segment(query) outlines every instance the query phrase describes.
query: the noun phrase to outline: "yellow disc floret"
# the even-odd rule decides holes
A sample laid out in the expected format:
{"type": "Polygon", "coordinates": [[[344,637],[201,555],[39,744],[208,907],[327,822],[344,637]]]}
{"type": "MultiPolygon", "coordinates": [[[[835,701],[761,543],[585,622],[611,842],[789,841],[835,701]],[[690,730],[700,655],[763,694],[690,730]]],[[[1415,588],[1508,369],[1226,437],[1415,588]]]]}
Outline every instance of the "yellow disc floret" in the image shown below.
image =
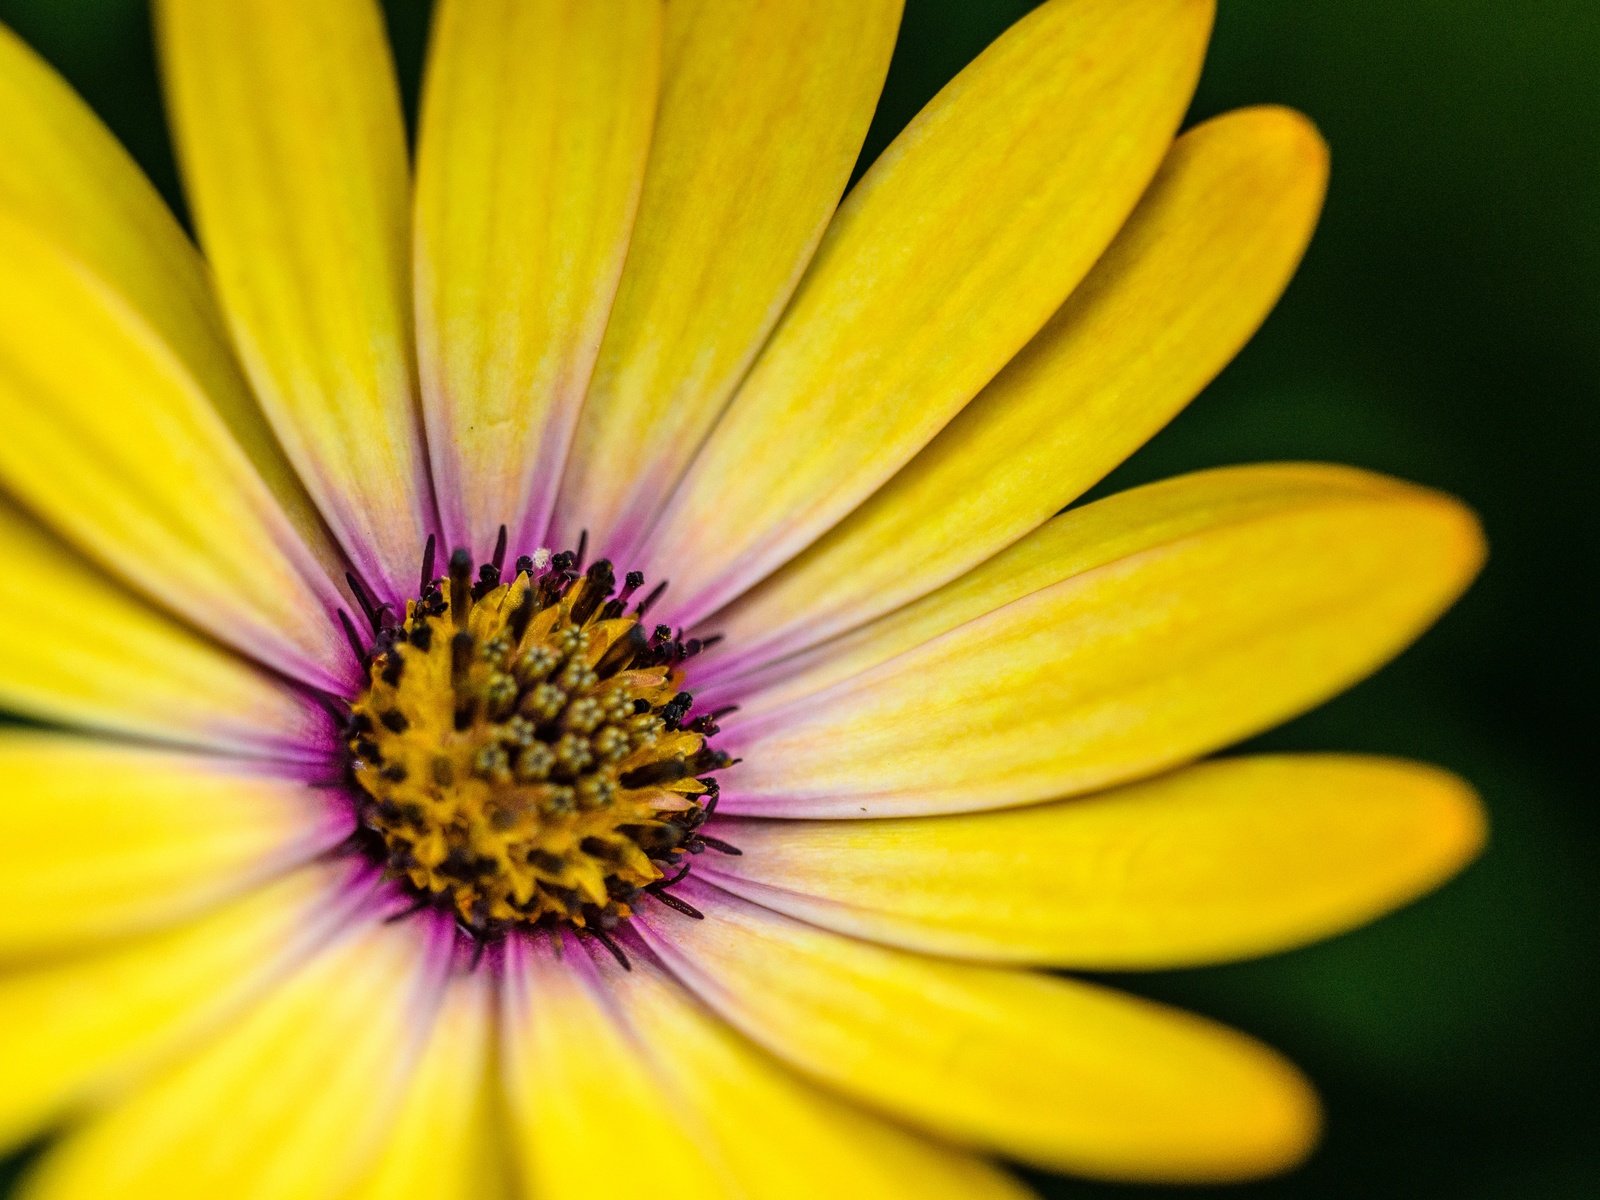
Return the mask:
{"type": "Polygon", "coordinates": [[[684,724],[690,698],[678,688],[685,645],[663,628],[646,637],[639,612],[624,611],[639,578],[632,575],[618,598],[610,565],[601,561],[580,576],[569,553],[541,563],[524,557],[509,583],[490,565],[473,584],[468,559],[458,552],[445,579],[433,581],[407,607],[403,623],[380,624],[379,639],[368,659],[368,686],[354,704],[348,735],[351,771],[360,791],[362,824],[381,841],[386,866],[425,898],[453,910],[467,928],[486,934],[517,925],[569,924],[604,931],[629,915],[640,893],[660,887],[681,856],[704,845],[696,833],[715,785],[699,776],[727,762],[704,744],[713,724],[706,718],[684,724]]]}

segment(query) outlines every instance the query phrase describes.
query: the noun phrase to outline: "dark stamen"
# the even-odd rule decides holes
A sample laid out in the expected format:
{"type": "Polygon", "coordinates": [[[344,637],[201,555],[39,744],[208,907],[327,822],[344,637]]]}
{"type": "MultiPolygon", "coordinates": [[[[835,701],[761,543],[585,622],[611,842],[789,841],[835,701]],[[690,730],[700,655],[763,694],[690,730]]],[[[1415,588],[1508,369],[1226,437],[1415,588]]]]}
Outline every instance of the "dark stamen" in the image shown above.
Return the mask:
{"type": "Polygon", "coordinates": [[[417,591],[419,596],[427,592],[434,579],[434,571],[436,548],[436,536],[430,533],[427,539],[422,559],[421,574],[417,591]]]}
{"type": "Polygon", "coordinates": [[[687,777],[691,772],[687,764],[680,757],[651,762],[624,773],[618,779],[623,788],[635,789],[678,780],[687,777]]]}
{"type": "Polygon", "coordinates": [[[453,619],[458,628],[466,628],[470,609],[471,590],[469,584],[472,563],[470,553],[463,547],[454,551],[449,562],[450,600],[453,619]]]}
{"type": "Polygon", "coordinates": [[[636,624],[629,627],[623,636],[615,640],[594,666],[596,673],[601,679],[609,678],[618,672],[627,668],[633,660],[647,648],[647,641],[640,627],[636,624]]]}
{"type": "Polygon", "coordinates": [[[601,943],[609,952],[623,970],[631,972],[631,963],[622,949],[606,931],[597,927],[593,927],[583,930],[601,943]]]}
{"type": "Polygon", "coordinates": [[[342,629],[347,640],[358,660],[365,660],[367,656],[367,649],[363,644],[358,634],[353,621],[345,610],[341,609],[337,612],[342,629]]]}
{"type": "Polygon", "coordinates": [[[531,583],[525,589],[522,596],[507,623],[507,632],[514,646],[521,642],[536,611],[536,599],[535,590],[531,583]]]}
{"type": "Polygon", "coordinates": [[[494,551],[491,560],[497,578],[502,570],[508,546],[508,527],[504,524],[500,524],[494,551]]]}
{"type": "Polygon", "coordinates": [[[698,920],[704,919],[704,914],[692,905],[678,897],[655,887],[645,889],[647,893],[659,902],[676,911],[688,917],[698,920]]]}
{"type": "Polygon", "coordinates": [[[637,606],[635,610],[637,616],[642,620],[649,611],[659,600],[667,588],[667,581],[663,580],[656,585],[637,606]]]}
{"type": "Polygon", "coordinates": [[[345,576],[348,587],[374,633],[378,632],[382,625],[381,618],[384,609],[373,601],[357,576],[352,572],[346,571],[345,576]]]}

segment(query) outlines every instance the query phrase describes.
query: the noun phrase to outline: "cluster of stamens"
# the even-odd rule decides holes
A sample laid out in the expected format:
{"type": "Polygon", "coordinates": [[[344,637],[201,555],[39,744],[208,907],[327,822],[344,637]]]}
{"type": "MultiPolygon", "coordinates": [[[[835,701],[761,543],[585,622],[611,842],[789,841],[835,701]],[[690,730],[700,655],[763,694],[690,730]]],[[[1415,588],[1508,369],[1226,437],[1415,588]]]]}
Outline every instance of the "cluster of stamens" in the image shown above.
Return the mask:
{"type": "Polygon", "coordinates": [[[582,570],[581,551],[523,556],[503,581],[504,532],[495,557],[473,576],[470,555],[457,550],[444,577],[434,577],[430,542],[418,595],[401,619],[372,604],[351,580],[375,636],[363,652],[369,682],[347,718],[348,767],[359,790],[362,829],[389,873],[416,892],[418,904],[448,908],[466,930],[485,940],[519,926],[571,925],[604,938],[647,893],[692,916],[692,908],[664,891],[687,871],[686,857],[708,847],[735,852],[698,831],[716,802],[716,782],[708,776],[729,759],[705,743],[716,730],[714,714],[690,718],[692,698],[680,689],[682,665],[701,645],[662,625],[647,634],[642,622],[661,589],[628,608],[644,578],[631,572],[619,588],[611,563],[601,560],[582,570]]]}

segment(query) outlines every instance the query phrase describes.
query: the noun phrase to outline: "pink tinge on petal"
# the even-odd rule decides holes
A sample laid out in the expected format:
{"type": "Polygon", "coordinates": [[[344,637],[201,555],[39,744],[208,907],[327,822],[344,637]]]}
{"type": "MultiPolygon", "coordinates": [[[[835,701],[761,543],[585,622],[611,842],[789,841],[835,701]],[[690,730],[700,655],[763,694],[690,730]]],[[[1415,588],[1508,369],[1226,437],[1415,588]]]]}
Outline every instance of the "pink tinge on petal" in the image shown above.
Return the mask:
{"type": "MultiPolygon", "coordinates": [[[[381,605],[387,605],[394,611],[403,613],[406,602],[416,596],[428,535],[434,535],[436,547],[445,547],[438,560],[441,566],[448,557],[450,545],[433,529],[419,528],[419,539],[416,546],[413,565],[404,573],[396,569],[394,582],[386,582],[390,577],[380,560],[365,546],[346,551],[354,575],[363,585],[370,599],[381,605]]],[[[366,631],[358,603],[346,583],[341,606],[366,631]]],[[[351,677],[359,683],[360,669],[358,662],[351,677]]],[[[338,608],[328,614],[330,621],[338,622],[338,608]]]]}
{"type": "Polygon", "coordinates": [[[334,852],[356,832],[358,825],[357,809],[353,798],[343,786],[327,786],[326,770],[320,768],[314,772],[294,763],[279,763],[260,773],[268,776],[304,782],[307,795],[310,827],[304,842],[297,847],[297,853],[307,857],[334,852]]]}
{"type": "Polygon", "coordinates": [[[292,735],[270,733],[257,729],[246,729],[225,740],[238,743],[227,745],[227,751],[252,760],[265,759],[281,766],[285,772],[312,782],[328,779],[345,752],[337,721],[332,711],[309,694],[302,693],[298,699],[305,712],[302,730],[292,735]]]}
{"type": "MultiPolygon", "coordinates": [[[[771,646],[747,652],[734,643],[719,642],[694,662],[695,674],[693,690],[697,700],[706,706],[719,708],[728,705],[742,705],[746,699],[758,693],[767,684],[784,678],[783,662],[771,646]]],[[[717,630],[713,624],[694,630],[695,635],[703,639],[716,636],[717,630]]]]}
{"type": "Polygon", "coordinates": [[[340,859],[346,870],[330,906],[342,914],[342,924],[365,922],[401,925],[415,937],[429,984],[421,990],[430,1019],[433,1005],[442,995],[444,983],[451,972],[475,964],[480,951],[458,928],[451,915],[431,905],[418,907],[416,896],[365,855],[351,852],[340,859]]]}
{"type": "MultiPolygon", "coordinates": [[[[675,924],[694,919],[659,907],[640,913],[628,922],[625,936],[662,964],[688,989],[715,1005],[710,979],[696,969],[693,961],[674,936],[675,924]]],[[[718,908],[751,903],[691,873],[673,890],[679,897],[703,913],[706,921],[715,921],[718,908]]]]}

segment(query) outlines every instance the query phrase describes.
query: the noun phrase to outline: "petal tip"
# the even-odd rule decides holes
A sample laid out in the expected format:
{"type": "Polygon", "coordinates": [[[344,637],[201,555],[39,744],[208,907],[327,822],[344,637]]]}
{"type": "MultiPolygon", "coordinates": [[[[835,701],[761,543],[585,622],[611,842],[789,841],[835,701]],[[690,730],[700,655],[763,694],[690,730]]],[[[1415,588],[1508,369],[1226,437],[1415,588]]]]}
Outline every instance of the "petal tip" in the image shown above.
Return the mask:
{"type": "Polygon", "coordinates": [[[1320,1142],[1324,1123],[1322,1105],[1314,1087],[1298,1068],[1280,1059],[1273,1095],[1264,1107],[1252,1142],[1241,1142],[1241,1154],[1228,1178],[1243,1180],[1281,1175],[1301,1165],[1312,1153],[1320,1142]]]}
{"type": "Polygon", "coordinates": [[[1261,104],[1234,110],[1220,118],[1248,121],[1253,125],[1258,137],[1281,148],[1286,157],[1293,157],[1325,176],[1330,156],[1329,145],[1319,128],[1309,116],[1297,109],[1280,104],[1261,104]]]}
{"type": "Polygon", "coordinates": [[[1438,550],[1451,602],[1464,591],[1482,570],[1488,559],[1488,542],[1483,523],[1476,511],[1452,495],[1428,489],[1419,489],[1419,527],[1427,526],[1427,535],[1438,550]]]}
{"type": "Polygon", "coordinates": [[[1486,846],[1489,835],[1489,821],[1486,807],[1475,788],[1458,776],[1442,768],[1413,764],[1423,775],[1426,785],[1419,796],[1416,826],[1418,856],[1427,869],[1423,891],[1441,885],[1474,861],[1486,846]]]}

